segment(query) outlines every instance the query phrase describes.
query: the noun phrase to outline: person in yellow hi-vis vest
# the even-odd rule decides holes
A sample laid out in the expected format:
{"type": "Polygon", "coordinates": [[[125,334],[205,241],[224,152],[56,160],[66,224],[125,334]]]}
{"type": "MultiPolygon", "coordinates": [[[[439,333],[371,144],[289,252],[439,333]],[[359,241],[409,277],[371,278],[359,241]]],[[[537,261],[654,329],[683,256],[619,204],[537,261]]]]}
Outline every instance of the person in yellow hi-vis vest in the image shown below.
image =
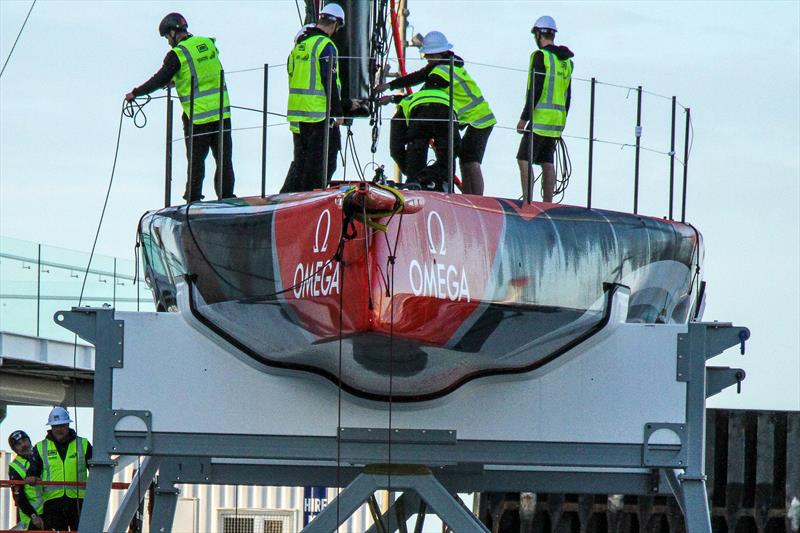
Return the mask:
{"type": "MultiPolygon", "coordinates": [[[[13,499],[17,508],[18,520],[24,530],[40,530],[44,528],[44,523],[42,518],[43,508],[42,489],[38,486],[29,484],[12,486],[13,499]]],[[[38,474],[40,468],[37,464],[30,438],[24,431],[16,430],[9,435],[8,441],[9,445],[16,455],[9,465],[8,474],[10,480],[31,482],[37,480],[30,473],[38,474]]]]}
{"type": "Polygon", "coordinates": [[[293,48],[287,60],[289,91],[287,109],[287,120],[293,136],[293,160],[292,165],[280,193],[307,191],[326,187],[336,168],[336,158],[341,146],[339,126],[344,123],[344,115],[363,108],[361,101],[342,98],[339,74],[338,49],[331,38],[345,23],[345,13],[342,7],[335,3],[328,3],[320,10],[318,22],[313,26],[304,28],[295,38],[293,48]],[[324,154],[324,142],[326,131],[328,131],[328,153],[324,154]],[[324,160],[327,156],[327,176],[323,176],[324,160]],[[325,123],[326,116],[330,116],[330,123],[325,123]],[[331,89],[328,95],[328,85],[331,89]]]}
{"type": "Polygon", "coordinates": [[[453,46],[442,32],[432,31],[424,36],[421,51],[428,63],[422,68],[414,72],[375,87],[376,93],[389,89],[399,89],[414,86],[424,82],[426,88],[439,88],[447,92],[449,105],[449,87],[451,80],[449,61],[452,56],[454,64],[454,74],[453,95],[454,113],[458,116],[459,126],[464,132],[459,158],[462,182],[462,192],[466,194],[483,195],[484,189],[484,182],[481,165],[489,137],[497,121],[482,91],[466,69],[464,60],[452,51],[453,46]]]}
{"type": "Polygon", "coordinates": [[[189,33],[187,20],[180,13],[170,13],[164,17],[159,26],[159,34],[166,39],[172,49],[167,53],[162,66],[148,81],[126,94],[125,99],[131,101],[138,96],[146,95],[173,83],[183,108],[182,120],[188,161],[191,161],[184,198],[188,203],[203,199],[202,188],[205,171],[205,160],[210,149],[216,162],[215,189],[218,199],[234,197],[234,174],[232,160],[231,114],[227,87],[220,87],[220,74],[222,70],[218,49],[214,38],[195,36],[189,33]],[[223,153],[219,154],[219,133],[221,119],[223,128],[223,153]],[[220,93],[222,93],[222,108],[220,108],[220,93]],[[193,122],[192,134],[190,139],[190,127],[193,122]],[[192,94],[194,97],[192,110],[192,94]]]}
{"type": "MultiPolygon", "coordinates": [[[[40,478],[46,482],[87,482],[88,463],[92,455],[92,447],[87,439],[79,436],[68,426],[72,421],[67,410],[62,407],[54,407],[51,411],[47,423],[51,428],[44,439],[36,445],[34,454],[37,462],[41,469],[40,478]]],[[[68,530],[77,531],[85,492],[85,486],[57,485],[43,485],[42,490],[44,503],[43,508],[44,529],[68,530]]]]}
{"type": "Polygon", "coordinates": [[[541,16],[536,22],[531,31],[535,37],[538,49],[531,54],[529,66],[528,83],[524,108],[517,126],[517,132],[524,134],[517,154],[524,200],[529,201],[527,194],[528,189],[531,133],[533,138],[533,163],[542,166],[542,196],[544,202],[552,202],[555,185],[554,155],[557,141],[561,136],[565,126],[571,98],[571,79],[574,66],[571,58],[575,55],[565,46],[558,46],[554,44],[555,35],[557,30],[555,20],[549,16],[541,16]],[[533,109],[531,109],[531,91],[533,91],[533,109]]]}
{"type": "MultiPolygon", "coordinates": [[[[448,92],[427,81],[420,90],[410,95],[396,95],[380,97],[379,103],[384,104],[391,102],[398,103],[397,111],[391,122],[390,137],[390,153],[401,172],[407,176],[406,184],[417,184],[423,190],[445,191],[449,188],[448,163],[448,151],[449,120],[458,121],[458,115],[451,111],[448,92]],[[427,165],[429,146],[432,140],[436,161],[431,165],[427,165]]],[[[453,149],[453,157],[458,157],[461,147],[461,138],[457,128],[454,128],[453,149]]]]}

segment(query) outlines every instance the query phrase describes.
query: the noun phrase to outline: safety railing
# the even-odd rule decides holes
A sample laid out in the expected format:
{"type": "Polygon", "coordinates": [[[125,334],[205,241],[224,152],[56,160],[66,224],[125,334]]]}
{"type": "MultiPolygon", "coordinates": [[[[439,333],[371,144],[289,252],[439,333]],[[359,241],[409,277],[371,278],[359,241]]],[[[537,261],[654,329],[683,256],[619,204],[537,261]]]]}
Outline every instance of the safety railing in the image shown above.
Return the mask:
{"type": "MultiPolygon", "coordinates": [[[[602,146],[633,150],[631,176],[632,212],[638,214],[642,208],[642,191],[662,187],[667,200],[663,212],[657,214],[671,220],[676,218],[675,195],[680,185],[680,221],[686,221],[688,177],[688,164],[692,142],[691,109],[681,104],[675,96],[668,96],[646,90],[641,86],[631,86],[605,82],[592,78],[572,77],[572,104],[563,139],[570,142],[576,141],[585,144],[586,153],[578,158],[585,168],[586,183],[584,199],[580,199],[574,187],[567,198],[564,191],[570,175],[563,175],[560,200],[592,209],[598,202],[596,167],[598,163],[598,149],[602,146]],[[645,98],[669,102],[669,108],[660,114],[663,121],[662,135],[653,134],[653,139],[658,138],[659,145],[644,145],[645,98]],[[598,106],[598,93],[600,88],[616,91],[615,102],[607,101],[611,112],[598,106]],[[683,110],[684,127],[682,159],[678,157],[678,109],[683,110]],[[651,162],[642,173],[645,153],[665,158],[660,171],[651,162]],[[613,140],[615,135],[626,135],[625,141],[613,140]],[[675,184],[677,171],[682,171],[682,180],[675,184]],[[626,113],[632,114],[629,124],[623,118],[626,113]],[[585,127],[587,135],[574,134],[585,127]],[[636,94],[635,104],[631,104],[630,94],[636,94]],[[601,126],[607,131],[598,134],[601,126]],[[623,94],[622,105],[618,97],[623,94]]],[[[268,129],[287,124],[285,114],[269,110],[270,71],[276,68],[283,69],[280,83],[285,85],[285,64],[264,66],[221,72],[220,82],[223,87],[227,76],[259,70],[263,72],[261,92],[262,108],[231,105],[232,110],[252,112],[260,116],[260,124],[235,128],[230,131],[261,130],[260,196],[265,197],[267,193],[268,149],[268,129]],[[283,121],[268,123],[268,117],[281,117],[283,121]]],[[[173,162],[173,142],[185,141],[185,137],[173,138],[172,124],[174,120],[173,95],[168,91],[166,117],[165,206],[171,205],[171,189],[173,162]]],[[[513,73],[519,78],[527,76],[527,69],[465,61],[465,66],[477,80],[493,76],[498,70],[513,73]]],[[[603,175],[604,182],[616,182],[600,201],[605,207],[618,209],[619,190],[626,185],[608,177],[623,171],[616,160],[603,175]]],[[[377,117],[331,117],[329,101],[326,119],[347,118],[348,140],[352,138],[352,131],[364,125],[384,122],[391,119],[384,110],[377,117]]],[[[484,170],[488,180],[493,180],[493,172],[485,169],[497,159],[491,155],[502,145],[507,161],[514,157],[507,136],[500,142],[490,138],[484,170]]],[[[514,115],[499,115],[495,129],[499,132],[514,132],[515,140],[519,138],[514,115]]],[[[450,190],[454,190],[453,140],[456,124],[450,120],[448,141],[450,190]]],[[[526,82],[516,79],[506,84],[506,88],[516,90],[523,96],[526,82]]],[[[492,93],[485,87],[484,94],[494,109],[492,93]]],[[[223,130],[220,126],[218,144],[221,154],[223,130]]],[[[327,174],[327,158],[323,158],[323,180],[327,174]]],[[[562,165],[572,164],[568,153],[562,165]]],[[[529,186],[532,192],[535,180],[531,179],[529,186]]],[[[224,98],[220,92],[220,109],[224,98]]],[[[194,100],[193,95],[190,104],[190,115],[194,100]]],[[[377,165],[373,151],[372,164],[377,165]]],[[[652,114],[654,123],[659,118],[652,114]]],[[[340,57],[340,60],[358,58],[340,57]]],[[[451,109],[453,96],[450,92],[451,109]]],[[[387,149],[385,160],[389,161],[387,149]]],[[[326,131],[325,142],[329,142],[326,131]]]]}
{"type": "MultiPolygon", "coordinates": [[[[51,318],[55,312],[78,304],[80,294],[89,254],[0,236],[0,331],[67,341],[73,341],[73,335],[56,325],[51,318]]],[[[150,292],[141,282],[144,278],[140,274],[137,280],[135,262],[113,257],[95,255],[88,273],[82,303],[91,306],[109,305],[118,310],[133,311],[154,311],[154,306],[150,292]]]]}

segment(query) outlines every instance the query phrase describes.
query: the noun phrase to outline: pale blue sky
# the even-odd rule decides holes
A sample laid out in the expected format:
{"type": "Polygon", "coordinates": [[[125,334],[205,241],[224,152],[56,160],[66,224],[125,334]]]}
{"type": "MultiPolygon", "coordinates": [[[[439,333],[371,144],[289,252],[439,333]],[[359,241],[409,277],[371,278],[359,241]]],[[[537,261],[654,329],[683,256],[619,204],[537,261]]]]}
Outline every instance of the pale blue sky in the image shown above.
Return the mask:
{"type": "MultiPolygon", "coordinates": [[[[713,364],[745,367],[748,373],[741,396],[730,390],[713,399],[710,405],[740,408],[800,409],[800,188],[800,2],[556,2],[410,0],[411,20],[415,31],[442,30],[467,61],[524,69],[534,43],[528,29],[539,15],[551,14],[559,25],[558,41],[575,51],[575,76],[628,86],[643,85],[646,90],[669,96],[692,108],[694,139],[689,168],[688,220],[704,234],[706,249],[704,277],[708,283],[707,320],[731,321],[751,328],[753,335],[746,357],[733,352],[713,360],[713,364]]],[[[0,83],[0,234],[86,251],[90,250],[113,159],[121,97],[156,71],[168,47],[155,31],[162,16],[173,9],[184,13],[194,34],[217,36],[233,104],[260,108],[262,73],[232,71],[284,63],[299,22],[293,1],[205,2],[59,2],[39,0],[0,83]]],[[[116,177],[97,253],[132,258],[136,221],[145,210],[160,207],[163,197],[164,105],[160,99],[147,106],[148,126],[137,130],[125,119],[116,177]]],[[[628,211],[632,207],[633,149],[609,145],[595,145],[593,206],[628,211]]],[[[513,127],[521,110],[525,84],[523,72],[467,64],[504,127],[513,127]]],[[[633,143],[636,95],[624,89],[599,85],[597,95],[596,138],[633,143]]],[[[491,138],[484,166],[488,195],[519,196],[515,157],[518,136],[498,126],[491,138]]],[[[668,160],[650,152],[642,154],[640,212],[655,216],[667,215],[668,160]]],[[[260,131],[252,128],[233,135],[238,195],[258,194],[260,174],[260,131]]],[[[669,148],[669,101],[647,95],[643,111],[643,146],[665,151],[669,148]]],[[[291,157],[288,127],[276,125],[269,132],[268,193],[278,190],[291,157]]],[[[574,170],[565,203],[582,205],[586,200],[587,142],[567,137],[574,170]]],[[[1,0],[0,5],[0,58],[5,59],[31,2],[1,0]]],[[[567,135],[588,136],[588,84],[576,78],[567,135]]],[[[286,83],[283,67],[271,69],[270,110],[285,111],[286,83]]],[[[173,198],[177,201],[184,184],[184,148],[176,142],[173,198]]],[[[362,162],[370,160],[368,127],[359,124],[354,130],[362,162]]],[[[260,115],[240,111],[233,114],[235,128],[260,126],[260,115]]],[[[376,161],[390,167],[385,127],[376,161]]],[[[684,116],[680,112],[677,148],[682,160],[684,116]]],[[[24,417],[12,408],[13,419],[3,424],[2,435],[24,417]]],[[[29,429],[41,429],[37,419],[29,429]]]]}

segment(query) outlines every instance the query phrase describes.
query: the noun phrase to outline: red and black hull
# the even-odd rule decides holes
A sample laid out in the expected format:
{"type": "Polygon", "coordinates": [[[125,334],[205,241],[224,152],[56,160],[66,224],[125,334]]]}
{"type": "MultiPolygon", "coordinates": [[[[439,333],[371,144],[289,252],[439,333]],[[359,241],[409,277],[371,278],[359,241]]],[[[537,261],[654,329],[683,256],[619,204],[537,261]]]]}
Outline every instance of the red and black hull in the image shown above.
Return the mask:
{"type": "Polygon", "coordinates": [[[313,372],[331,379],[353,394],[377,400],[416,401],[442,396],[470,379],[495,374],[522,373],[539,368],[599,330],[607,318],[608,286],[621,283],[631,289],[628,321],[679,323],[689,320],[696,301],[702,252],[701,235],[687,224],[602,210],[463,195],[402,191],[410,208],[388,219],[388,232],[368,230],[359,221],[349,225],[343,239],[342,190],[331,190],[167,208],[144,216],[141,227],[148,276],[158,305],[164,310],[174,306],[177,280],[189,279],[191,312],[212,331],[265,366],[313,372]]]}

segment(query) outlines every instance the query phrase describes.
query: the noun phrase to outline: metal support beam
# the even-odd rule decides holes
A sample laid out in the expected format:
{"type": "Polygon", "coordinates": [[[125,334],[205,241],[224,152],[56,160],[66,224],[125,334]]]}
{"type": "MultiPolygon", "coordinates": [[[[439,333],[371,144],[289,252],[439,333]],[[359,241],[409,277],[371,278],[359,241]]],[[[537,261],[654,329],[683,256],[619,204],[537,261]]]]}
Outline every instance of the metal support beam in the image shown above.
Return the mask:
{"type": "Polygon", "coordinates": [[[146,494],[152,482],[161,460],[159,457],[146,457],[138,469],[120,506],[108,529],[108,533],[127,533],[129,525],[135,514],[139,506],[143,501],[146,494]]]}
{"type": "Polygon", "coordinates": [[[596,80],[593,76],[591,79],[590,100],[589,146],[588,163],[588,179],[587,202],[587,208],[591,209],[592,203],[592,182],[593,160],[594,136],[595,99],[595,94],[596,80]]]}
{"type": "Polygon", "coordinates": [[[164,488],[157,486],[154,492],[155,498],[151,520],[150,531],[154,533],[168,533],[172,531],[179,493],[178,488],[164,488]]]}
{"type": "MultiPolygon", "coordinates": [[[[424,516],[424,507],[421,507],[422,502],[419,497],[415,492],[404,492],[401,496],[394,501],[383,515],[383,523],[388,525],[388,532],[393,533],[400,530],[400,533],[407,533],[406,523],[414,514],[418,514],[417,523],[421,520],[418,513],[422,509],[422,516],[424,516]]],[[[373,524],[365,533],[379,533],[377,524],[373,524]]]]}
{"type": "MultiPolygon", "coordinates": [[[[378,490],[387,488],[391,478],[391,488],[416,492],[419,496],[442,520],[451,530],[466,533],[488,533],[488,529],[433,477],[428,469],[418,469],[415,473],[406,474],[399,471],[391,474],[364,473],[360,475],[304,529],[301,533],[332,533],[367,500],[378,490]]],[[[373,470],[368,467],[365,472],[373,470]]]]}
{"type": "Polygon", "coordinates": [[[451,53],[449,61],[449,75],[450,79],[449,88],[449,106],[448,129],[448,188],[447,192],[451,194],[455,192],[454,187],[454,162],[455,156],[454,149],[455,121],[454,98],[454,86],[455,82],[454,63],[454,55],[451,53]]]}
{"type": "Polygon", "coordinates": [[[167,105],[166,118],[165,161],[165,193],[164,206],[168,208],[171,204],[172,159],[173,155],[172,145],[173,125],[173,105],[171,87],[167,87],[167,91],[166,104],[167,105]]]}
{"type": "Polygon", "coordinates": [[[638,214],[639,185],[640,157],[640,149],[642,128],[641,124],[642,102],[642,86],[638,86],[637,91],[637,113],[635,133],[635,166],[634,189],[634,194],[633,213],[638,214]]]}
{"type": "Polygon", "coordinates": [[[261,197],[264,198],[266,193],[266,171],[267,149],[267,141],[268,127],[267,123],[268,115],[268,96],[269,74],[269,65],[264,63],[263,72],[263,101],[262,124],[262,133],[261,154],[262,158],[261,163],[261,197]]]}
{"type": "Polygon", "coordinates": [[[80,519],[81,531],[103,531],[106,513],[108,509],[109,497],[115,472],[116,463],[112,461],[106,461],[91,459],[89,463],[91,473],[88,479],[80,519]]]}

